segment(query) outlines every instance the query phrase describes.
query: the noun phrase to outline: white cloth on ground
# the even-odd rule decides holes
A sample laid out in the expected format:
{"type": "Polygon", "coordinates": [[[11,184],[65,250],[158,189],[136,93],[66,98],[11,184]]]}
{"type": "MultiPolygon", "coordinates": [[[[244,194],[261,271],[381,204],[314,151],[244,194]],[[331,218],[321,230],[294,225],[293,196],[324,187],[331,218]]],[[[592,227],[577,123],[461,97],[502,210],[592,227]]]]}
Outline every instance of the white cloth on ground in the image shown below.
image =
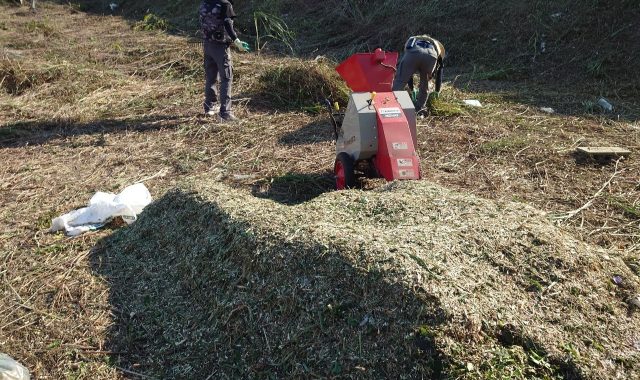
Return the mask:
{"type": "Polygon", "coordinates": [[[0,353],[0,380],[29,380],[30,376],[29,371],[25,367],[15,360],[9,356],[3,353],[0,353]]]}
{"type": "Polygon", "coordinates": [[[88,231],[97,229],[103,226],[113,218],[119,216],[129,225],[136,220],[138,215],[152,200],[150,193],[144,184],[140,183],[126,187],[119,195],[102,192],[97,192],[90,200],[88,206],[68,213],[58,217],[52,220],[50,231],[55,232],[63,229],[68,236],[76,236],[88,231]]]}

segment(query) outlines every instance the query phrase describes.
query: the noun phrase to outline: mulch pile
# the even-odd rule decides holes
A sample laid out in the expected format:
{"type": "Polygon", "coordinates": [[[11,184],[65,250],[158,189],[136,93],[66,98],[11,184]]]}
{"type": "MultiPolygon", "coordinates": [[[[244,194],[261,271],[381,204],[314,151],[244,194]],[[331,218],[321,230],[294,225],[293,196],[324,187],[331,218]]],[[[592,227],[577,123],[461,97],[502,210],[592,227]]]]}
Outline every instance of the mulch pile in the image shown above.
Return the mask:
{"type": "Polygon", "coordinates": [[[372,191],[330,192],[297,206],[287,206],[201,179],[186,185],[187,190],[173,190],[147,208],[137,223],[106,238],[94,252],[101,272],[111,285],[110,301],[118,311],[109,342],[123,365],[157,377],[204,378],[308,378],[334,376],[349,378],[485,378],[494,376],[516,378],[634,378],[639,375],[640,351],[639,316],[633,304],[639,288],[638,277],[612,252],[586,244],[552,224],[543,213],[522,203],[496,202],[452,191],[426,181],[391,183],[372,191]]]}

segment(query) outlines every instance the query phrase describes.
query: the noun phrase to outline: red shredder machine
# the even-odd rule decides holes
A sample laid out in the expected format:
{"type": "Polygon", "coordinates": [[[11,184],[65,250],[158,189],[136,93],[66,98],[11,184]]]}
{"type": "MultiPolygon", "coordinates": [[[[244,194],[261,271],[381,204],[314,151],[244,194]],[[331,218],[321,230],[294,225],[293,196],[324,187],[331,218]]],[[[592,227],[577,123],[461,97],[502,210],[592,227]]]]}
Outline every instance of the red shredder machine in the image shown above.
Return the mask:
{"type": "Polygon", "coordinates": [[[399,180],[415,180],[421,178],[419,157],[416,152],[416,114],[414,105],[407,91],[392,91],[392,84],[398,57],[398,52],[386,52],[378,48],[372,53],[358,53],[353,55],[339,65],[336,69],[352,91],[345,112],[341,113],[338,108],[327,101],[336,138],[336,156],[334,168],[336,189],[340,190],[356,186],[356,170],[363,173],[367,177],[382,177],[388,181],[399,180]]]}

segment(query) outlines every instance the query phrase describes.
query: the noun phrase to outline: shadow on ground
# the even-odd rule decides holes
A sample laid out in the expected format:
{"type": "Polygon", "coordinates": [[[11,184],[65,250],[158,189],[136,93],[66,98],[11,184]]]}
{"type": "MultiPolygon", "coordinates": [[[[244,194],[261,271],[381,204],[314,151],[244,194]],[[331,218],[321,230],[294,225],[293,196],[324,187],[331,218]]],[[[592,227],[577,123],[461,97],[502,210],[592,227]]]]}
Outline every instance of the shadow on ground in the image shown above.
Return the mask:
{"type": "Polygon", "coordinates": [[[65,119],[46,121],[24,121],[14,122],[0,128],[0,148],[13,147],[28,145],[39,145],[44,144],[51,140],[84,135],[99,135],[109,133],[121,133],[129,131],[136,131],[140,132],[174,128],[188,121],[193,120],[193,116],[165,115],[157,115],[145,117],[126,119],[110,119],[82,122],[65,119]]]}
{"type": "Polygon", "coordinates": [[[173,379],[280,378],[342,377],[347,378],[398,378],[400,374],[413,378],[443,378],[449,370],[449,361],[438,349],[430,331],[448,319],[447,313],[432,295],[403,288],[401,282],[389,283],[390,274],[381,269],[365,270],[357,266],[336,248],[262,232],[260,227],[239,222],[214,203],[205,202],[195,193],[173,191],[148,207],[136,223],[100,241],[91,254],[93,269],[108,283],[113,323],[105,349],[114,353],[111,358],[113,366],[144,376],[173,379]]]}
{"type": "Polygon", "coordinates": [[[312,144],[324,142],[334,141],[334,135],[333,128],[330,123],[328,113],[326,119],[310,123],[295,131],[290,132],[281,137],[278,141],[282,144],[291,146],[298,145],[312,144]]]}
{"type": "Polygon", "coordinates": [[[292,205],[303,203],[319,196],[324,193],[334,190],[334,177],[332,172],[324,171],[323,172],[307,173],[291,173],[253,184],[252,193],[255,197],[271,199],[283,204],[292,205]]]}

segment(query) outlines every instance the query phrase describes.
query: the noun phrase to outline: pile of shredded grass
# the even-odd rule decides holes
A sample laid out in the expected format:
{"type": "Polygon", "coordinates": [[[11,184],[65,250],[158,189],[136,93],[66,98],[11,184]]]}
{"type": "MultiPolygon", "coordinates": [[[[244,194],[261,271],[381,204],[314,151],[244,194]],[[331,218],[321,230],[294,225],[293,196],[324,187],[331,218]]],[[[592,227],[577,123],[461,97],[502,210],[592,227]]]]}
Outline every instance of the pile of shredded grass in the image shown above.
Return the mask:
{"type": "Polygon", "coordinates": [[[275,107],[288,110],[303,110],[317,112],[323,106],[326,98],[343,106],[347,105],[348,97],[350,92],[335,70],[333,65],[328,64],[321,60],[316,62],[292,61],[265,70],[259,77],[259,83],[260,91],[267,100],[275,107]]]}
{"type": "Polygon", "coordinates": [[[425,181],[392,183],[373,191],[330,192],[297,206],[286,206],[200,179],[184,190],[173,190],[149,207],[135,224],[110,236],[93,253],[96,270],[110,283],[110,302],[116,311],[109,344],[121,367],[136,368],[146,375],[166,378],[305,378],[339,376],[343,378],[636,378],[640,367],[638,314],[630,302],[638,293],[638,277],[613,253],[587,244],[552,225],[543,213],[521,203],[495,202],[457,193],[425,181]]]}

